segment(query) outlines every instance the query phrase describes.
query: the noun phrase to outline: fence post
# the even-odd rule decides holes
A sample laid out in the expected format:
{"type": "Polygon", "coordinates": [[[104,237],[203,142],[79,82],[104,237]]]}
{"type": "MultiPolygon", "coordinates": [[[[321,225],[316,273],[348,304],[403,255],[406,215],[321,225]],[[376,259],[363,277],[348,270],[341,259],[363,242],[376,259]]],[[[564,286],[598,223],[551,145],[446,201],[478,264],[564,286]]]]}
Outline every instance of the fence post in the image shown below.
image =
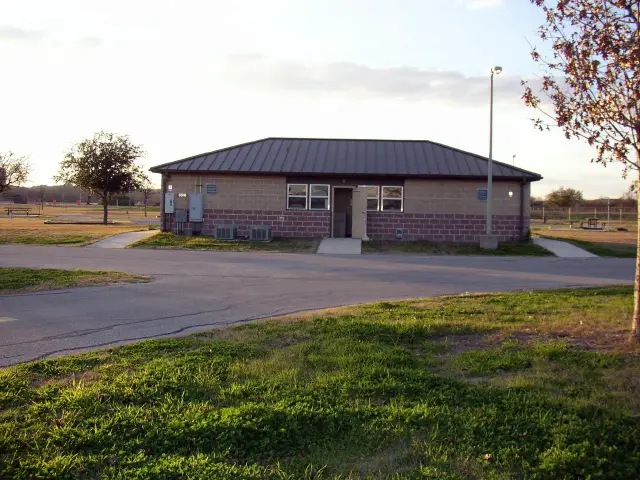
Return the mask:
{"type": "Polygon", "coordinates": [[[545,208],[544,203],[543,201],[542,208],[542,216],[543,224],[546,224],[545,212],[545,208]]]}
{"type": "Polygon", "coordinates": [[[620,208],[620,218],[619,222],[621,226],[622,223],[622,208],[620,208]]]}
{"type": "Polygon", "coordinates": [[[569,223],[571,227],[571,210],[570,206],[568,210],[569,222],[569,223]]]}

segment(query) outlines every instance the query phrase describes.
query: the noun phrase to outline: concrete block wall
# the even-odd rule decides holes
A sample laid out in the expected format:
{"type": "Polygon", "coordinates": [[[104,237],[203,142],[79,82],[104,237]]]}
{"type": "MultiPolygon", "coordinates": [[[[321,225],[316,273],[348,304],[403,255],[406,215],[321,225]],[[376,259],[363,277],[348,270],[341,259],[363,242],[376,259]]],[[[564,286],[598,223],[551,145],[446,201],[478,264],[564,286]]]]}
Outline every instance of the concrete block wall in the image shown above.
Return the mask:
{"type": "MultiPolygon", "coordinates": [[[[465,180],[437,180],[407,179],[405,183],[404,196],[404,213],[486,215],[486,201],[477,200],[477,189],[486,188],[486,182],[465,180]]],[[[493,181],[493,199],[492,206],[494,215],[520,216],[520,202],[521,190],[520,181],[493,181]],[[511,191],[513,196],[508,196],[511,191]]],[[[525,217],[529,217],[529,184],[524,186],[525,217]]]]}
{"type": "MultiPolygon", "coordinates": [[[[271,228],[274,237],[302,238],[321,238],[330,236],[331,213],[327,211],[295,211],[279,210],[275,211],[255,210],[209,209],[204,209],[204,221],[201,227],[201,235],[215,236],[215,230],[217,226],[228,225],[237,225],[239,236],[249,236],[251,226],[267,226],[271,228]]],[[[185,234],[190,234],[192,226],[188,221],[185,225],[185,234]]],[[[171,231],[175,232],[176,225],[172,218],[170,225],[171,231]]]]}
{"type": "MultiPolygon", "coordinates": [[[[172,185],[172,193],[189,193],[203,191],[204,209],[215,210],[256,210],[281,211],[286,209],[286,177],[230,175],[211,175],[177,174],[173,173],[167,181],[167,185],[172,185]],[[208,183],[215,183],[217,188],[216,195],[207,195],[204,186],[208,183]]],[[[188,198],[176,198],[176,209],[188,209],[188,198]]]]}
{"type": "MultiPolygon", "coordinates": [[[[204,200],[204,222],[201,229],[203,235],[215,235],[215,225],[237,224],[239,235],[248,235],[251,225],[265,225],[271,227],[274,236],[293,237],[328,237],[331,233],[331,211],[299,211],[286,209],[286,177],[265,176],[173,174],[166,181],[175,194],[202,191],[204,200]],[[216,183],[218,192],[214,195],[207,195],[204,188],[206,183],[216,183]]],[[[367,231],[370,238],[395,240],[395,229],[403,228],[405,240],[420,240],[470,242],[477,242],[484,233],[486,202],[477,200],[476,193],[478,188],[486,188],[486,184],[481,181],[457,180],[438,180],[406,179],[404,183],[404,212],[368,212],[367,231]]],[[[494,182],[494,232],[502,242],[520,237],[520,201],[521,189],[519,181],[505,182],[494,182]]],[[[525,212],[524,233],[529,229],[529,184],[524,189],[525,212]]],[[[188,209],[188,198],[176,198],[176,209],[188,209]]],[[[167,215],[167,227],[175,231],[174,215],[167,215]]],[[[189,233],[191,226],[187,222],[184,233],[189,233]]]]}
{"type": "MultiPolygon", "coordinates": [[[[408,241],[425,240],[439,242],[479,242],[480,238],[485,233],[486,215],[446,214],[397,213],[369,212],[367,219],[367,233],[370,238],[376,240],[396,240],[396,229],[403,229],[403,240],[408,241]]],[[[519,215],[494,215],[493,220],[493,233],[498,236],[499,241],[511,241],[520,239],[520,220],[519,215]]],[[[525,217],[525,226],[528,229],[529,219],[525,217]]]]}

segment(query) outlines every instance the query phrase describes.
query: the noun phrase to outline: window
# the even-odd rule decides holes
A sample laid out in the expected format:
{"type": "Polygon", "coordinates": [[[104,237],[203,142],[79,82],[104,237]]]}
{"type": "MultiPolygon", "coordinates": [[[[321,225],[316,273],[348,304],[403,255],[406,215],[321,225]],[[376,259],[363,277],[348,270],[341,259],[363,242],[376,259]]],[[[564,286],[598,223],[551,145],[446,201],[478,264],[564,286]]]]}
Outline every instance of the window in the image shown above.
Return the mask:
{"type": "Polygon", "coordinates": [[[329,198],[330,186],[328,185],[310,184],[310,190],[309,201],[311,210],[329,210],[329,198]]]}
{"type": "Polygon", "coordinates": [[[403,212],[403,187],[397,186],[382,186],[382,211],[399,212],[403,212]]]}
{"type": "Polygon", "coordinates": [[[288,184],[287,189],[287,209],[299,209],[303,210],[307,209],[307,184],[288,184]]]}
{"type": "Polygon", "coordinates": [[[379,211],[379,186],[367,186],[367,211],[379,211]]]}

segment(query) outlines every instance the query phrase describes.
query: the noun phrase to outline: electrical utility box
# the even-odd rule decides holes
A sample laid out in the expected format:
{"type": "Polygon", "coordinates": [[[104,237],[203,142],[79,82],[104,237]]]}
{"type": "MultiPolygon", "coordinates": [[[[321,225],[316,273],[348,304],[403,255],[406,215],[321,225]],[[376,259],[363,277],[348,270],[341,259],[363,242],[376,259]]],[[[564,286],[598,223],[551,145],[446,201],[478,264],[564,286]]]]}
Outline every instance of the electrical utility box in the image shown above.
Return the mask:
{"type": "Polygon", "coordinates": [[[203,222],[203,197],[202,193],[189,193],[189,222],[203,222]]]}
{"type": "Polygon", "coordinates": [[[167,214],[173,214],[175,211],[175,194],[173,193],[165,193],[164,202],[165,200],[164,207],[164,213],[167,214]]]}

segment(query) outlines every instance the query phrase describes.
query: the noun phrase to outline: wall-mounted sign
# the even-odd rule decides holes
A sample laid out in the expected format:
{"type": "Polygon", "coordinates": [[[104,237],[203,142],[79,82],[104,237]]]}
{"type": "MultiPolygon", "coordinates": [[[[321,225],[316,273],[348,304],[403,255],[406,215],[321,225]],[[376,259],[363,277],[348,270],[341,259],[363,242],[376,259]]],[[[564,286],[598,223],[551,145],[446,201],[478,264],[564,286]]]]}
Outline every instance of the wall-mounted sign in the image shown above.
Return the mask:
{"type": "Polygon", "coordinates": [[[186,198],[188,196],[187,193],[178,193],[177,196],[179,198],[186,198]]]}
{"type": "Polygon", "coordinates": [[[217,191],[217,185],[214,183],[209,183],[205,185],[206,194],[209,195],[216,195],[217,191]]]}
{"type": "Polygon", "coordinates": [[[168,191],[172,191],[172,185],[169,184],[167,187],[168,191]]]}
{"type": "Polygon", "coordinates": [[[487,201],[488,195],[488,190],[486,189],[477,189],[477,200],[482,201],[487,201]]]}

